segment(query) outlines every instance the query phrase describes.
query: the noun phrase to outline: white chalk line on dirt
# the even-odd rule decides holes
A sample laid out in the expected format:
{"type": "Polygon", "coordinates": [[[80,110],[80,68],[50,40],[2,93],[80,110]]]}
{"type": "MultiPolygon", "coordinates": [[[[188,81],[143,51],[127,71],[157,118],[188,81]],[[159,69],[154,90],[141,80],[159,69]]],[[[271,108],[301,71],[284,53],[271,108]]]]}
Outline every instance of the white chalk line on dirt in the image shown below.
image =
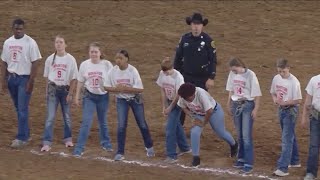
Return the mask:
{"type": "MultiPolygon", "coordinates": [[[[188,166],[181,164],[164,165],[155,163],[145,162],[137,160],[123,160],[119,162],[121,162],[126,164],[130,164],[137,165],[143,167],[153,167],[164,168],[162,169],[173,167],[177,167],[188,170],[200,172],[211,173],[215,175],[228,175],[246,177],[250,177],[264,179],[272,180],[276,180],[278,179],[274,178],[268,176],[255,173],[249,174],[239,174],[239,171],[237,171],[229,169],[213,168],[197,167],[198,168],[188,166]]],[[[76,157],[70,154],[68,154],[64,152],[50,152],[50,154],[55,155],[57,155],[61,157],[72,157],[80,159],[85,159],[96,160],[105,161],[111,163],[116,162],[112,159],[104,157],[94,156],[86,156],[76,157]]],[[[33,149],[30,152],[33,154],[41,156],[46,154],[33,149]]]]}

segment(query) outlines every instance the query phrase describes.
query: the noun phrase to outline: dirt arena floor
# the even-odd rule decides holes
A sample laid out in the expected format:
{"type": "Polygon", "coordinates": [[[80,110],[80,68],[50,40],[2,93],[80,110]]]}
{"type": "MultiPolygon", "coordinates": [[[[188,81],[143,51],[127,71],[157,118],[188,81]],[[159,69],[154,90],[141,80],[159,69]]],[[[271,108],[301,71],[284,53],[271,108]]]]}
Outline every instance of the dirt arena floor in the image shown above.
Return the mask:
{"type": "MultiPolygon", "coordinates": [[[[320,28],[320,2],[264,2],[246,1],[242,2],[224,1],[215,2],[177,1],[126,1],[94,2],[78,1],[47,2],[33,1],[0,1],[0,44],[11,35],[11,21],[18,16],[24,18],[27,24],[27,33],[37,41],[43,56],[30,107],[30,121],[32,140],[29,146],[19,151],[11,150],[9,145],[16,132],[17,121],[12,102],[8,94],[0,98],[0,179],[55,179],[187,179],[258,179],[258,175],[272,177],[281,147],[280,129],[276,114],[277,109],[273,105],[268,91],[272,79],[276,72],[274,67],[276,58],[285,57],[293,64],[292,72],[300,80],[303,93],[308,80],[319,72],[320,28]],[[191,14],[195,11],[200,11],[210,20],[205,29],[216,41],[218,60],[217,75],[214,88],[209,92],[225,107],[227,94],[225,88],[228,71],[226,63],[229,56],[237,56],[243,59],[252,70],[256,72],[262,89],[263,97],[258,117],[254,125],[255,164],[254,171],[255,177],[240,177],[232,167],[233,159],[229,158],[229,146],[217,138],[210,128],[206,126],[201,143],[202,168],[229,170],[236,173],[217,173],[173,166],[161,169],[160,165],[165,157],[165,120],[160,113],[161,109],[159,90],[155,83],[159,70],[159,62],[166,56],[174,57],[174,51],[181,35],[190,30],[183,19],[191,14]],[[58,34],[63,34],[68,42],[68,52],[75,56],[79,64],[88,57],[87,45],[95,40],[105,44],[105,53],[111,62],[117,50],[123,48],[129,51],[132,65],[136,66],[140,73],[145,89],[145,111],[154,141],[156,157],[152,159],[146,158],[141,136],[133,117],[129,119],[126,149],[126,160],[131,161],[141,161],[157,165],[153,166],[141,165],[119,162],[109,162],[115,154],[103,152],[99,145],[97,121],[94,122],[83,159],[62,156],[61,151],[69,155],[73,149],[65,149],[62,143],[63,130],[61,114],[59,110],[55,127],[53,151],[61,154],[39,153],[46,113],[45,90],[45,80],[42,76],[45,59],[53,52],[53,37],[58,34]],[[105,162],[94,157],[102,157],[110,160],[105,162]]],[[[308,129],[303,129],[298,122],[297,132],[302,168],[290,169],[290,175],[284,179],[301,179],[305,173],[308,148],[308,129]]],[[[116,120],[115,105],[112,100],[109,111],[108,122],[113,145],[116,148],[116,120]]],[[[81,120],[81,108],[72,108],[74,142],[76,140],[81,120]]],[[[185,155],[179,159],[179,165],[190,166],[191,155],[185,155]]],[[[235,131],[230,116],[226,116],[227,127],[235,136],[235,131]]],[[[187,129],[191,126],[188,121],[187,129]]]]}

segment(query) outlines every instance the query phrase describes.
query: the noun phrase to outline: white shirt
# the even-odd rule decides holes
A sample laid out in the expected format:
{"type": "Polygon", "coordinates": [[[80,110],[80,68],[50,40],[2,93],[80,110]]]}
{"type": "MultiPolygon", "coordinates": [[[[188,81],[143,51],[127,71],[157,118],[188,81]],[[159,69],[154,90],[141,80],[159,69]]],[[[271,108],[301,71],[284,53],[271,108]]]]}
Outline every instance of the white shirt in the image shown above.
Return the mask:
{"type": "Polygon", "coordinates": [[[54,54],[50,55],[46,60],[44,70],[44,77],[47,77],[49,81],[54,82],[56,85],[61,86],[66,85],[70,85],[70,81],[74,79],[77,79],[78,72],[77,63],[74,57],[68,53],[61,57],[57,55],[55,57],[54,64],[52,64],[53,60],[54,54]]]}
{"type": "Polygon", "coordinates": [[[211,96],[208,92],[201,88],[197,87],[196,86],[195,96],[194,100],[191,102],[189,102],[184,99],[180,97],[178,103],[177,103],[181,108],[185,108],[189,109],[192,113],[200,115],[205,115],[208,110],[215,107],[217,102],[211,96]]]}
{"type": "Polygon", "coordinates": [[[231,71],[230,71],[227,82],[226,89],[228,91],[234,92],[231,98],[234,101],[245,98],[247,100],[254,100],[255,97],[263,95],[261,93],[261,92],[259,83],[255,73],[249,69],[246,69],[246,72],[242,74],[236,74],[231,71]]]}
{"type": "MultiPolygon", "coordinates": [[[[136,68],[133,66],[129,64],[128,63],[128,67],[124,70],[121,70],[117,65],[112,68],[109,73],[108,78],[105,82],[104,86],[107,87],[115,87],[118,85],[125,85],[125,86],[139,89],[143,89],[143,86],[142,81],[138,72],[136,68]]],[[[137,94],[123,93],[118,93],[115,97],[127,99],[133,97],[137,94]]]]}
{"type": "Polygon", "coordinates": [[[15,73],[19,75],[30,75],[31,72],[32,62],[42,58],[37,44],[36,41],[29,36],[25,34],[22,38],[16,40],[13,36],[9,38],[4,42],[3,49],[1,56],[1,59],[5,62],[6,62],[8,66],[7,70],[11,73],[15,73]]]}
{"type": "Polygon", "coordinates": [[[78,79],[79,82],[83,82],[84,83],[84,87],[90,92],[94,94],[102,95],[108,93],[104,89],[103,85],[108,78],[108,73],[113,66],[112,63],[107,60],[101,60],[100,63],[96,64],[92,63],[91,59],[89,59],[81,63],[79,70],[78,79]]]}
{"type": "Polygon", "coordinates": [[[184,79],[180,72],[174,69],[172,70],[174,71],[172,75],[165,75],[163,71],[160,71],[159,76],[156,82],[160,87],[164,89],[167,99],[172,100],[173,100],[177,93],[181,85],[184,84],[184,79]]]}
{"type": "Polygon", "coordinates": [[[313,77],[312,77],[309,82],[305,90],[306,90],[307,94],[310,94],[308,95],[312,96],[312,106],[318,111],[320,111],[320,75],[318,75],[313,77]]]}
{"type": "Polygon", "coordinates": [[[270,91],[271,94],[276,94],[278,100],[288,101],[289,100],[298,100],[302,99],[300,84],[299,80],[293,75],[291,73],[287,79],[283,79],[279,74],[273,77],[271,88],[270,91]]]}

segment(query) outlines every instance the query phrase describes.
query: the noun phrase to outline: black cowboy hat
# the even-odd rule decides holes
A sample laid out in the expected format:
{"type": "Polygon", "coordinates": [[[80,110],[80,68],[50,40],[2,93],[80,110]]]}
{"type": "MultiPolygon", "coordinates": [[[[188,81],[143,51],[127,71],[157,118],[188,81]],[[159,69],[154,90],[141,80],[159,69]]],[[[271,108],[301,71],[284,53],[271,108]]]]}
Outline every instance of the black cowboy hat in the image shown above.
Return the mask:
{"type": "Polygon", "coordinates": [[[195,13],[190,17],[186,17],[186,22],[189,26],[191,23],[199,24],[203,24],[203,26],[206,26],[208,23],[208,19],[206,18],[203,19],[202,15],[199,13],[195,13]]]}

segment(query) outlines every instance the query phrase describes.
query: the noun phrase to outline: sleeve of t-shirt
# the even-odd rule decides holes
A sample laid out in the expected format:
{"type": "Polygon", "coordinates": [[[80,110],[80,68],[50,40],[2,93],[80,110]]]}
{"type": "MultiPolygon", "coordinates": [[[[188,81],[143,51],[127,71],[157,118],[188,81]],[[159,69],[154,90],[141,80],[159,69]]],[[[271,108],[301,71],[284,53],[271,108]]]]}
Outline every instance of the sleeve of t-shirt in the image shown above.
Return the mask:
{"type": "Polygon", "coordinates": [[[311,78],[311,79],[308,83],[305,90],[306,90],[307,94],[311,96],[313,96],[313,92],[314,94],[313,89],[313,78],[311,78]]]}
{"type": "Polygon", "coordinates": [[[293,100],[298,100],[302,99],[302,96],[300,83],[297,79],[293,89],[293,94],[294,92],[293,96],[293,100]]]}
{"type": "Polygon", "coordinates": [[[84,71],[85,67],[83,66],[85,66],[83,61],[80,65],[78,76],[77,80],[80,82],[83,82],[81,83],[85,82],[84,71]]]}
{"type": "Polygon", "coordinates": [[[184,79],[182,75],[180,74],[179,73],[176,79],[176,90],[175,88],[176,93],[177,93],[181,85],[184,84],[184,79]]]}
{"type": "Polygon", "coordinates": [[[275,85],[275,77],[274,77],[271,84],[270,93],[272,94],[276,94],[275,85]]]}
{"type": "Polygon", "coordinates": [[[213,97],[210,97],[209,93],[204,90],[202,91],[197,92],[200,94],[198,94],[200,101],[201,102],[204,109],[204,111],[208,111],[209,109],[214,108],[212,102],[209,100],[213,97]]]}
{"type": "Polygon", "coordinates": [[[161,70],[157,79],[156,84],[161,87],[162,87],[162,72],[161,70]]]}
{"type": "Polygon", "coordinates": [[[78,69],[76,60],[73,56],[72,59],[72,63],[73,61],[72,68],[70,75],[70,79],[72,79],[70,80],[77,79],[78,73],[78,69]]]}
{"type": "Polygon", "coordinates": [[[258,79],[255,73],[253,73],[251,79],[252,77],[251,82],[251,97],[255,97],[262,96],[262,95],[258,79]]]}
{"type": "Polygon", "coordinates": [[[133,74],[133,82],[134,80],[133,84],[133,88],[142,89],[143,89],[143,86],[141,78],[137,70],[137,69],[134,68],[132,72],[133,74]]]}
{"type": "Polygon", "coordinates": [[[231,70],[230,73],[229,73],[227,82],[226,89],[228,91],[232,91],[233,93],[233,82],[232,84],[233,78],[231,70]]]}
{"type": "Polygon", "coordinates": [[[8,61],[10,57],[8,47],[7,49],[7,45],[6,41],[3,45],[2,54],[1,52],[1,57],[2,61],[7,62],[8,61]]]}
{"type": "Polygon", "coordinates": [[[179,98],[179,99],[177,103],[178,106],[182,108],[186,108],[186,106],[183,99],[180,97],[179,98]]]}
{"type": "Polygon", "coordinates": [[[31,62],[33,62],[42,58],[39,48],[36,42],[36,41],[33,40],[31,44],[30,50],[30,54],[31,62]]]}
{"type": "Polygon", "coordinates": [[[49,70],[52,60],[50,57],[52,56],[50,56],[46,59],[45,64],[44,71],[44,75],[42,76],[47,77],[48,77],[49,73],[49,70]]]}
{"type": "Polygon", "coordinates": [[[113,87],[112,82],[112,74],[113,70],[112,69],[108,71],[110,72],[108,72],[106,78],[105,76],[104,87],[113,87]]]}

